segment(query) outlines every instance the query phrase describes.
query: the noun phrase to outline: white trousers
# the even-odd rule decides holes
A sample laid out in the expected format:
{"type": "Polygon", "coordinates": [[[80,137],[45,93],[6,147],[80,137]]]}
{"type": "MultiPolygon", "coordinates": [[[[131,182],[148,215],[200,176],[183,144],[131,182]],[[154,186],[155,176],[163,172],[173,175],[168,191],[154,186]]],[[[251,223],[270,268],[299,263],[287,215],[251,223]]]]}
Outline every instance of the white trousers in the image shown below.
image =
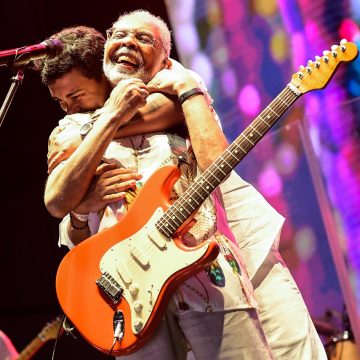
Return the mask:
{"type": "Polygon", "coordinates": [[[228,360],[263,360],[274,359],[267,342],[255,309],[207,313],[198,312],[189,310],[181,312],[172,301],[168,308],[166,319],[164,319],[150,340],[137,352],[117,359],[132,360],[156,359],[161,360],[186,360],[188,350],[187,341],[190,346],[194,355],[197,360],[215,360],[219,359],[228,360]]]}
{"type": "Polygon", "coordinates": [[[238,244],[251,280],[259,307],[259,317],[269,345],[276,360],[318,360],[327,359],[324,348],[314,326],[301,294],[292,276],[277,249],[277,244],[279,240],[282,222],[282,218],[255,189],[233,172],[227,180],[221,185],[222,199],[226,212],[227,222],[238,244]]]}

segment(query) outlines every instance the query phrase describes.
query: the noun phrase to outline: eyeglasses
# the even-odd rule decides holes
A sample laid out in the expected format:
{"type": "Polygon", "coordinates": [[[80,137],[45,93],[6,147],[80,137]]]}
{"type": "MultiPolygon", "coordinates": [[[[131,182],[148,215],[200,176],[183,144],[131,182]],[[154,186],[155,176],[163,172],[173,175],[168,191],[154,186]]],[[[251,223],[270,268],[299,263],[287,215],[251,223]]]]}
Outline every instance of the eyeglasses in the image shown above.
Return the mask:
{"type": "Polygon", "coordinates": [[[166,51],[164,47],[161,42],[157,40],[149,33],[141,31],[136,31],[116,30],[115,28],[111,28],[107,30],[106,31],[107,39],[108,41],[119,40],[119,41],[123,40],[129,36],[135,38],[137,42],[143,45],[157,47],[161,46],[165,51],[166,51]]]}

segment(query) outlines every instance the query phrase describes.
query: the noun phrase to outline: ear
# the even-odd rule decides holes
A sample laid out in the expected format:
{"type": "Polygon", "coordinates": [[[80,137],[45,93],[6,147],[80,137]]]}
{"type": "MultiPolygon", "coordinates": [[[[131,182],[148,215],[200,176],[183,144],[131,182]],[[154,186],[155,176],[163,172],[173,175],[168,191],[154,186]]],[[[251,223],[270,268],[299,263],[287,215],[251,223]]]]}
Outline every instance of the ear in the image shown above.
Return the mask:
{"type": "Polygon", "coordinates": [[[170,69],[172,64],[170,59],[169,58],[165,58],[163,61],[163,69],[170,69]]]}

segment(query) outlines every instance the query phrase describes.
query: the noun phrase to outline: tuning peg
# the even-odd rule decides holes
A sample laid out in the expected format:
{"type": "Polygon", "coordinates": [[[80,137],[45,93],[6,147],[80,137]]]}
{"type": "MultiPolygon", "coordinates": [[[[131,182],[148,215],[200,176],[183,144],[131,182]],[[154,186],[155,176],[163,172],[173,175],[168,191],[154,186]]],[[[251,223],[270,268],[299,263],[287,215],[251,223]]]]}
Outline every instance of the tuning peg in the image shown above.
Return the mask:
{"type": "Polygon", "coordinates": [[[327,50],[325,50],[324,52],[323,50],[323,55],[324,55],[323,59],[325,63],[328,63],[329,59],[328,54],[331,52],[327,50]]]}
{"type": "Polygon", "coordinates": [[[342,44],[340,47],[340,50],[343,52],[345,52],[346,48],[346,46],[342,44]]]}
{"type": "Polygon", "coordinates": [[[308,72],[310,74],[312,70],[310,67],[306,67],[307,74],[308,72]]]}
{"type": "Polygon", "coordinates": [[[343,39],[340,41],[340,45],[343,45],[347,43],[347,40],[346,39],[343,39]]]}
{"type": "Polygon", "coordinates": [[[299,66],[299,71],[305,70],[303,69],[306,68],[302,65],[299,66]]]}
{"type": "Polygon", "coordinates": [[[317,61],[314,63],[317,69],[318,68],[320,67],[320,63],[321,62],[317,61]]]}
{"type": "Polygon", "coordinates": [[[331,50],[336,51],[334,50],[338,50],[336,49],[340,46],[336,45],[332,45],[331,48],[331,50]]]}
{"type": "Polygon", "coordinates": [[[310,66],[314,63],[313,62],[312,60],[308,60],[307,65],[310,66]]]}
{"type": "Polygon", "coordinates": [[[304,76],[302,72],[298,72],[298,76],[301,80],[304,76]]]}
{"type": "Polygon", "coordinates": [[[315,58],[318,62],[321,58],[321,57],[316,55],[315,58]]]}
{"type": "Polygon", "coordinates": [[[334,58],[338,57],[337,56],[337,52],[336,51],[332,51],[331,53],[334,58]]]}

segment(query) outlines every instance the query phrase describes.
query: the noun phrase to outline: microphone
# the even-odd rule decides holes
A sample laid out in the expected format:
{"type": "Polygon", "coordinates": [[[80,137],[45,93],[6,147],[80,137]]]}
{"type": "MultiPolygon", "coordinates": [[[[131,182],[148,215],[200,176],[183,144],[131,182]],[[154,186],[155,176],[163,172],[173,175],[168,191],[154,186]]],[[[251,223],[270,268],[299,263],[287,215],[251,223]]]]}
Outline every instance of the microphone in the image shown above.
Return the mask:
{"type": "Polygon", "coordinates": [[[26,65],[31,61],[47,57],[49,58],[53,58],[59,54],[60,54],[63,48],[63,45],[61,41],[57,39],[49,39],[37,44],[8,50],[0,51],[0,66],[8,66],[6,65],[15,66],[26,65]]]}

